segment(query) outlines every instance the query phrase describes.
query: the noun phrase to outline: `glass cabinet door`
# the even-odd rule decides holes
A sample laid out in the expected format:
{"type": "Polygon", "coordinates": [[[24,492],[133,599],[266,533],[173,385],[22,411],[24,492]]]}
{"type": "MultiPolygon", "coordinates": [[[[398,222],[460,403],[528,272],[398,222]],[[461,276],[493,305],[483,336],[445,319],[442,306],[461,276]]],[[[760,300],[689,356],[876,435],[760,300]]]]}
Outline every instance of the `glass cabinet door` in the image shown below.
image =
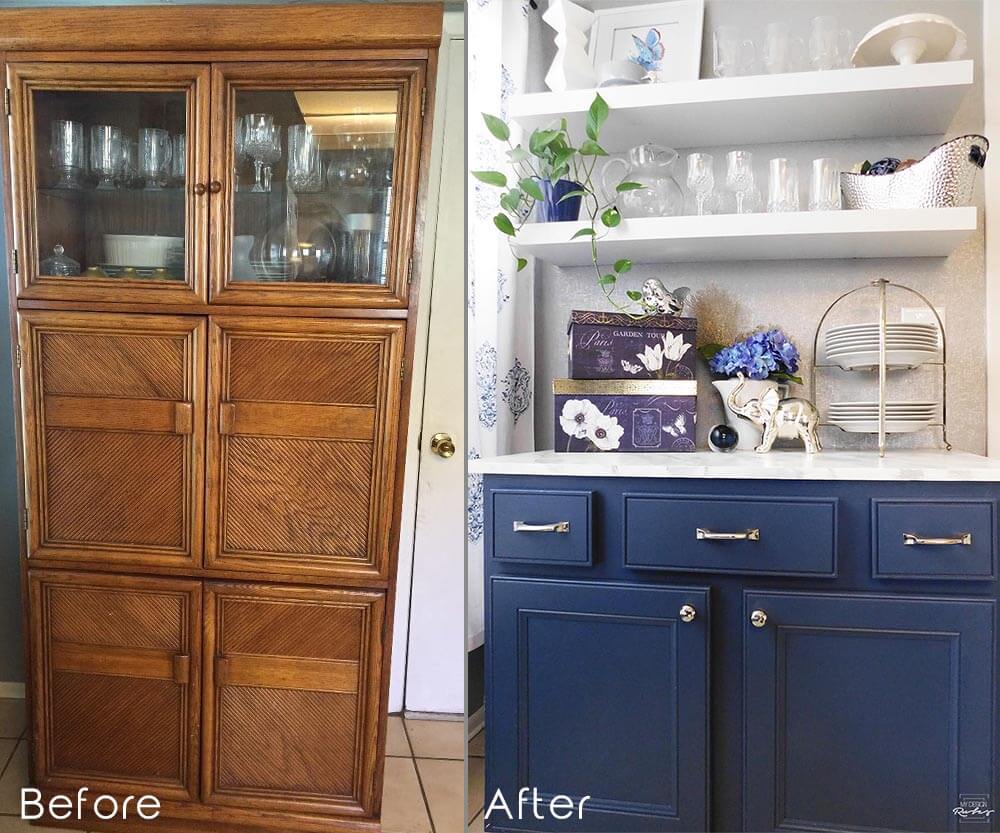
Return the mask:
{"type": "Polygon", "coordinates": [[[425,65],[422,61],[389,61],[292,64],[222,64],[213,66],[213,95],[217,103],[213,125],[213,166],[213,181],[221,182],[224,199],[220,211],[213,206],[213,297],[229,302],[372,307],[405,307],[416,197],[425,65]]]}
{"type": "Polygon", "coordinates": [[[204,275],[207,263],[208,173],[206,122],[209,71],[206,65],[130,65],[27,63],[10,65],[15,205],[18,229],[17,270],[21,297],[121,301],[195,302],[206,298],[204,275]]]}

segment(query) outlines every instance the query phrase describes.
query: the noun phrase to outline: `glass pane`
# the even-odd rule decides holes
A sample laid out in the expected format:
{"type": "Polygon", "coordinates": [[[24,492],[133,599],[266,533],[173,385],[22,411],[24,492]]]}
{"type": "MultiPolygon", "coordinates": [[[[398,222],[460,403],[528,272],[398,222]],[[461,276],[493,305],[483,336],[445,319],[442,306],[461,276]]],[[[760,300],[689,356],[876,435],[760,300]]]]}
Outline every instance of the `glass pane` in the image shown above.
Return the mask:
{"type": "Polygon", "coordinates": [[[183,91],[162,93],[61,91],[36,91],[33,98],[36,159],[37,240],[41,275],[132,279],[185,281],[185,169],[186,95],[183,91]]]}
{"type": "Polygon", "coordinates": [[[398,92],[394,90],[238,91],[234,129],[234,207],[232,275],[233,281],[386,284],[386,280],[398,92]]]}

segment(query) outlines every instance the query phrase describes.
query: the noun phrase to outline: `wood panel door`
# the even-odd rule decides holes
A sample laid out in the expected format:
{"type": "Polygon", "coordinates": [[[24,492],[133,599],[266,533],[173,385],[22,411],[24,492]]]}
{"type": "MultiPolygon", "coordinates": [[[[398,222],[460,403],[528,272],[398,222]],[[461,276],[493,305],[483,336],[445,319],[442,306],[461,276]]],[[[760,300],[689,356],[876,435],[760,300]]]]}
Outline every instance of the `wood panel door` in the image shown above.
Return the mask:
{"type": "Polygon", "coordinates": [[[212,181],[222,185],[212,210],[212,298],[227,303],[376,308],[407,306],[416,216],[427,61],[388,56],[369,61],[213,63],[212,181]]]}
{"type": "Polygon", "coordinates": [[[394,516],[395,473],[404,326],[400,321],[327,320],[215,317],[211,322],[208,436],[209,480],[205,563],[211,567],[292,577],[304,575],[388,581],[389,543],[394,516]]]}
{"type": "Polygon", "coordinates": [[[220,583],[206,585],[203,798],[208,803],[275,810],[368,815],[377,814],[380,802],[379,725],[385,597],[384,593],[220,583]]]}
{"type": "Polygon", "coordinates": [[[29,559],[151,567],[200,566],[203,542],[203,460],[205,319],[195,317],[28,311],[19,314],[25,420],[29,559]]]}
{"type": "Polygon", "coordinates": [[[34,783],[41,787],[64,791],[86,785],[92,790],[131,794],[152,793],[162,798],[197,799],[199,778],[201,584],[196,582],[49,571],[30,572],[34,783]]]}
{"type": "Polygon", "coordinates": [[[192,303],[207,300],[209,200],[214,198],[207,186],[210,77],[208,64],[130,63],[15,62],[7,66],[11,101],[12,190],[16,232],[18,297],[115,302],[192,303]]]}

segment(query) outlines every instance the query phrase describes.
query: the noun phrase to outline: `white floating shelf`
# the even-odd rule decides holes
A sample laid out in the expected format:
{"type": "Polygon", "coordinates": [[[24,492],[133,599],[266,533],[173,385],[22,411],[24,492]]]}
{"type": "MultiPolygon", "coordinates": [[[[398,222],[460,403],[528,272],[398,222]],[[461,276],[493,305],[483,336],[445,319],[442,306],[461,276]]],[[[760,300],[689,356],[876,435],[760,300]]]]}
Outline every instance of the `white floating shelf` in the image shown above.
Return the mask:
{"type": "MultiPolygon", "coordinates": [[[[600,240],[599,249],[602,264],[627,256],[636,263],[854,258],[945,257],[978,229],[978,209],[974,207],[812,212],[627,219],[600,240]]],[[[572,235],[586,224],[581,222],[529,223],[516,235],[514,247],[519,256],[532,256],[557,266],[582,266],[590,263],[590,241],[585,238],[571,240],[572,235]]]]}
{"type": "MultiPolygon", "coordinates": [[[[602,133],[601,142],[608,151],[617,152],[650,140],[677,148],[756,144],[774,142],[945,134],[962,100],[973,84],[974,61],[962,61],[715,79],[606,88],[600,91],[613,112],[602,133]]],[[[511,100],[510,117],[527,129],[546,126],[566,116],[572,137],[581,142],[585,134],[586,115],[595,93],[594,89],[520,95],[511,100]]]]}

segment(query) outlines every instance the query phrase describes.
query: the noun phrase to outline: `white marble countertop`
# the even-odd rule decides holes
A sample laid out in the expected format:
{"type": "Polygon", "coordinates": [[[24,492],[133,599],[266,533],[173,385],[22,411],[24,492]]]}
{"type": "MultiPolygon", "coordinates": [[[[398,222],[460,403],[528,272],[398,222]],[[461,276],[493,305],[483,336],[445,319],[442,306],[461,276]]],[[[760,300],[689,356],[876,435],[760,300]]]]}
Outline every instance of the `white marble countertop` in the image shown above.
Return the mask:
{"type": "Polygon", "coordinates": [[[964,452],[936,450],[889,450],[883,460],[873,451],[828,450],[813,456],[796,450],[775,450],[765,454],[739,451],[726,454],[701,451],[690,453],[563,453],[543,451],[469,460],[469,470],[474,473],[559,476],[733,479],[829,480],[854,481],[955,481],[1000,482],[1000,458],[989,458],[964,452]]]}

